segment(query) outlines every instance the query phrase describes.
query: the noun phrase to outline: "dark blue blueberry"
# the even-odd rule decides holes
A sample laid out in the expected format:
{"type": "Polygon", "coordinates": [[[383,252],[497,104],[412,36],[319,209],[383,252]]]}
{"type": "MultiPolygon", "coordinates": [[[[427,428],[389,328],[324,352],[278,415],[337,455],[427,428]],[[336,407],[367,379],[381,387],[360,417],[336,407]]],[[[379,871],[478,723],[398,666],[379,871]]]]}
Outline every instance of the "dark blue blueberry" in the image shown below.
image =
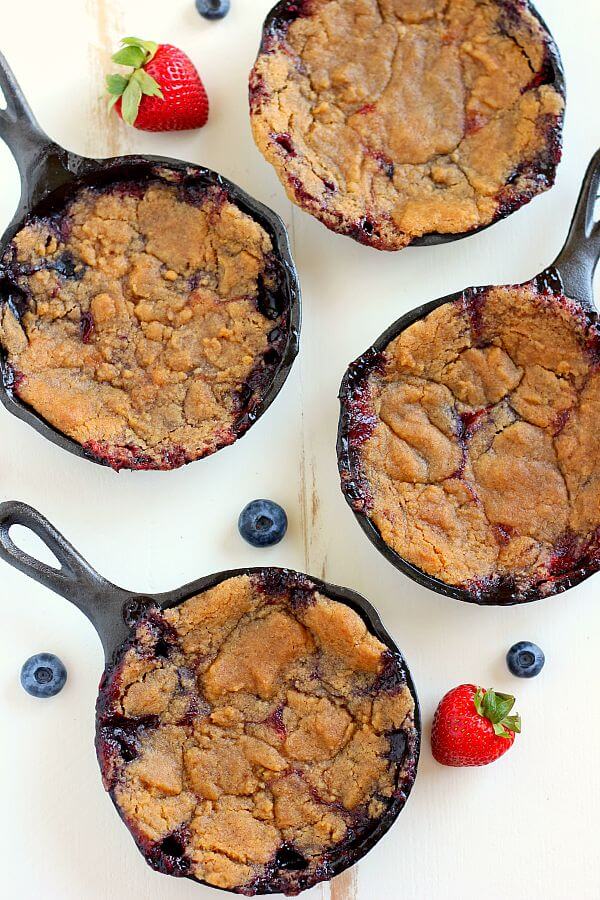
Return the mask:
{"type": "Polygon", "coordinates": [[[260,499],[248,504],[241,513],[238,522],[238,526],[240,533],[245,540],[253,546],[258,547],[272,546],[280,542],[286,534],[288,523],[286,514],[282,507],[270,500],[260,499]]]}
{"type": "Polygon", "coordinates": [[[67,679],[67,671],[61,660],[53,654],[47,653],[40,653],[29,658],[22,667],[20,678],[22,686],[26,692],[35,697],[42,698],[53,697],[63,689],[67,679]]]}
{"type": "Polygon", "coordinates": [[[276,869],[294,871],[301,871],[307,868],[309,863],[306,857],[295,849],[291,844],[283,844],[276,853],[274,864],[276,869]]]}
{"type": "Polygon", "coordinates": [[[400,731],[395,731],[388,735],[390,747],[389,754],[389,759],[394,762],[400,763],[403,761],[406,751],[407,740],[405,734],[400,731]]]}
{"type": "Polygon", "coordinates": [[[507,654],[507,664],[510,671],[514,676],[522,678],[531,678],[537,676],[543,668],[545,663],[545,656],[542,650],[536,645],[530,642],[522,641],[512,646],[507,654]]]}
{"type": "Polygon", "coordinates": [[[54,261],[48,264],[47,268],[55,270],[61,276],[67,279],[72,279],[79,280],[83,277],[84,271],[83,266],[79,265],[70,254],[64,253],[54,261]]]}
{"type": "Polygon", "coordinates": [[[205,18],[211,20],[224,18],[230,12],[230,0],[196,0],[196,7],[199,13],[205,18]]]}

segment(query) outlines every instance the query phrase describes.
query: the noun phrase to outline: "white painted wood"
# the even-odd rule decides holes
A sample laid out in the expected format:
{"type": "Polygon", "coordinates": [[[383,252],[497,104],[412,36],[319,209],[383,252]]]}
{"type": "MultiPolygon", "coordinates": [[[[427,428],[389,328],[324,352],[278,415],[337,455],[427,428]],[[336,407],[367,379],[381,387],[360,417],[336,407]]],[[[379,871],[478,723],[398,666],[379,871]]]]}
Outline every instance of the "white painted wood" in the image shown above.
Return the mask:
{"type": "MultiPolygon", "coordinates": [[[[192,0],[23,0],[19,3],[3,1],[1,44],[46,131],[73,150],[102,156],[125,149],[179,156],[217,168],[281,213],[291,230],[304,290],[305,323],[301,357],[286,387],[268,415],[240,444],[176,473],[113,474],[65,454],[0,409],[0,497],[29,501],[50,518],[109,579],[142,590],[162,590],[225,567],[248,564],[286,564],[359,589],[375,603],[409,660],[420,691],[425,721],[425,742],[418,781],[409,805],[394,829],[354,872],[333,887],[333,900],[501,900],[513,894],[535,900],[596,900],[600,895],[600,861],[597,846],[600,823],[600,719],[595,709],[600,622],[597,578],[559,598],[519,609],[481,610],[429,594],[392,569],[363,537],[339,491],[334,447],[337,418],[336,392],[345,367],[394,319],[417,304],[471,284],[525,280],[551,261],[562,243],[585,164],[600,143],[597,61],[600,38],[599,0],[538,0],[562,50],[570,89],[565,155],[556,189],[491,230],[455,245],[382,255],[334,235],[288,204],[278,180],[252,144],[247,113],[246,82],[270,0],[233,0],[229,19],[211,25],[198,17],[192,0]],[[132,33],[178,44],[192,55],[204,77],[213,106],[210,124],[202,133],[155,136],[126,131],[102,113],[100,72],[118,35],[132,33]],[[517,693],[525,731],[510,755],[489,769],[455,771],[437,766],[431,758],[427,734],[435,704],[448,687],[469,679],[517,693]],[[237,513],[249,499],[265,495],[282,502],[292,522],[286,541],[273,551],[253,552],[236,533],[237,513]],[[545,649],[548,661],[543,676],[527,684],[511,678],[502,660],[507,646],[519,639],[534,639],[545,649]]],[[[0,574],[4,640],[0,654],[1,890],[9,900],[187,900],[216,897],[215,891],[155,875],[146,868],[102,789],[93,750],[93,709],[102,663],[100,645],[87,621],[73,608],[3,565],[0,574]],[[69,682],[63,693],[51,703],[29,699],[18,686],[18,673],[24,658],[41,649],[59,653],[69,668],[69,682]]],[[[18,198],[17,171],[6,149],[0,146],[0,228],[8,221],[18,198]]],[[[331,896],[329,886],[307,893],[314,900],[331,896]]]]}

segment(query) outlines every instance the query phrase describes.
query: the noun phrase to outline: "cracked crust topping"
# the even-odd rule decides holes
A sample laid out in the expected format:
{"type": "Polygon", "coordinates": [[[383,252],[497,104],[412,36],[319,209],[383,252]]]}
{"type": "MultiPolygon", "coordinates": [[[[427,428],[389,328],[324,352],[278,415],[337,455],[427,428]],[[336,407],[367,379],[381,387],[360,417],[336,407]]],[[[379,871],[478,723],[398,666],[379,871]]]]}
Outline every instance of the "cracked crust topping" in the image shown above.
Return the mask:
{"type": "Polygon", "coordinates": [[[192,183],[176,186],[157,181],[124,183],[103,189],[86,188],[78,191],[60,214],[31,220],[17,234],[2,260],[3,275],[9,281],[11,298],[0,312],[0,339],[13,372],[15,393],[54,427],[83,445],[91,454],[117,468],[173,468],[202,457],[234,441],[248,426],[245,417],[269,387],[286,343],[285,303],[279,294],[280,276],[270,237],[254,219],[232,202],[224,188],[192,183]]]}
{"type": "Polygon", "coordinates": [[[568,298],[552,292],[543,278],[524,285],[468,291],[455,303],[445,303],[398,335],[380,355],[372,353],[353,366],[345,407],[347,454],[340,462],[343,489],[353,508],[369,516],[387,545],[409,563],[450,585],[466,588],[482,599],[505,596],[517,601],[565,589],[600,568],[600,443],[597,426],[600,409],[600,342],[597,326],[568,298]]]}
{"type": "Polygon", "coordinates": [[[524,0],[304,0],[293,2],[280,3],[267,20],[261,50],[250,80],[251,120],[256,143],[268,161],[273,164],[291,199],[333,229],[379,249],[398,250],[427,234],[461,234],[483,227],[514,211],[553,184],[560,153],[564,99],[554,81],[561,64],[551,37],[524,0]]]}
{"type": "Polygon", "coordinates": [[[105,785],[148,862],[159,871],[192,878],[249,895],[279,891],[293,893],[334,875],[338,861],[345,867],[366,851],[370,835],[386,814],[395,816],[407,798],[415,776],[418,739],[414,721],[415,704],[398,658],[376,639],[352,609],[323,595],[303,576],[268,569],[263,576],[236,576],[166,612],[151,607],[138,622],[134,637],[102,684],[97,713],[97,750],[105,785]]]}

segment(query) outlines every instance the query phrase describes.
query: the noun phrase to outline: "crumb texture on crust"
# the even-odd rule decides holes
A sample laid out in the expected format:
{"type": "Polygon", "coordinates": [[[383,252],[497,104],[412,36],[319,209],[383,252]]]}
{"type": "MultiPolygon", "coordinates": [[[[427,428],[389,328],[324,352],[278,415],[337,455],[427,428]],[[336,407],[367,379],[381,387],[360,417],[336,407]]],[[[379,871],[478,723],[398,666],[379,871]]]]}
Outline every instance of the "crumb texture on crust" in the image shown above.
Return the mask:
{"type": "Polygon", "coordinates": [[[158,181],[142,186],[128,183],[101,190],[81,189],[60,215],[32,220],[16,235],[3,260],[4,272],[14,286],[17,302],[5,305],[0,314],[0,338],[16,377],[17,395],[56,428],[116,467],[171,468],[207,454],[235,440],[235,422],[252,391],[244,388],[253,377],[260,381],[271,347],[268,334],[277,333],[278,315],[262,314],[261,297],[278,286],[271,239],[261,226],[230,200],[224,188],[171,186],[158,181]]]}
{"type": "Polygon", "coordinates": [[[291,199],[333,229],[384,250],[401,249],[416,238],[432,233],[459,234],[490,224],[552,185],[559,160],[564,99],[553,84],[552,39],[523,0],[305,0],[296,18],[271,19],[250,82],[252,126],[257,146],[275,167],[291,199]]]}
{"type": "MultiPolygon", "coordinates": [[[[525,285],[466,292],[458,302],[445,304],[401,333],[387,347],[382,371],[371,371],[361,391],[360,420],[371,420],[351,449],[357,470],[347,478],[362,477],[363,490],[354,507],[368,513],[387,545],[415,566],[451,585],[484,589],[507,585],[523,598],[532,587],[551,594],[567,575],[600,568],[600,443],[597,426],[600,398],[599,341],[597,329],[571,300],[548,292],[535,281],[525,285]]],[[[352,397],[348,399],[350,421],[354,417],[352,397]]]]}
{"type": "Polygon", "coordinates": [[[360,617],[348,607],[321,595],[304,579],[299,592],[293,581],[270,584],[255,575],[230,579],[163,614],[154,608],[139,622],[133,641],[102,686],[98,709],[97,749],[105,785],[149,863],[162,871],[194,877],[219,887],[254,894],[268,888],[292,893],[330,876],[337,857],[352,860],[352,846],[360,844],[391,804],[405,799],[415,774],[415,703],[397,658],[367,630],[360,617]]]}

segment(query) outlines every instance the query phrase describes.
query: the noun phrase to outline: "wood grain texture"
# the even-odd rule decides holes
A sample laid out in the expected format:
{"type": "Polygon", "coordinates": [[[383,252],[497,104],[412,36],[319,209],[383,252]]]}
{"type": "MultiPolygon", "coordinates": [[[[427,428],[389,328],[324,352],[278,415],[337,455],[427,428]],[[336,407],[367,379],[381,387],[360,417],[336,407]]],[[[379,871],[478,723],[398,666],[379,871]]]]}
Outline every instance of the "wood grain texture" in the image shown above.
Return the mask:
{"type": "MultiPolygon", "coordinates": [[[[327,547],[328,530],[324,507],[321,499],[323,472],[323,436],[318,413],[318,396],[320,387],[315,385],[315,358],[303,353],[300,358],[301,381],[300,385],[301,407],[301,454],[299,478],[299,501],[306,572],[327,582],[329,574],[327,547]]],[[[314,893],[324,900],[358,900],[358,865],[329,882],[314,888],[314,893]]],[[[296,246],[297,218],[304,216],[292,206],[290,235],[294,257],[298,261],[302,248],[296,246]]],[[[313,329],[316,310],[309,310],[308,315],[304,302],[303,342],[313,329]]],[[[327,457],[332,447],[327,446],[327,457]]]]}
{"type": "Polygon", "coordinates": [[[358,896],[358,867],[354,866],[337,877],[330,883],[330,900],[357,900],[358,896]]]}
{"type": "Polygon", "coordinates": [[[110,56],[116,51],[120,38],[124,35],[122,14],[123,4],[118,0],[85,0],[86,11],[91,21],[89,52],[90,64],[90,88],[87,142],[87,152],[92,156],[117,156],[129,152],[128,131],[116,115],[108,112],[107,97],[104,87],[106,74],[115,68],[110,56]]]}

